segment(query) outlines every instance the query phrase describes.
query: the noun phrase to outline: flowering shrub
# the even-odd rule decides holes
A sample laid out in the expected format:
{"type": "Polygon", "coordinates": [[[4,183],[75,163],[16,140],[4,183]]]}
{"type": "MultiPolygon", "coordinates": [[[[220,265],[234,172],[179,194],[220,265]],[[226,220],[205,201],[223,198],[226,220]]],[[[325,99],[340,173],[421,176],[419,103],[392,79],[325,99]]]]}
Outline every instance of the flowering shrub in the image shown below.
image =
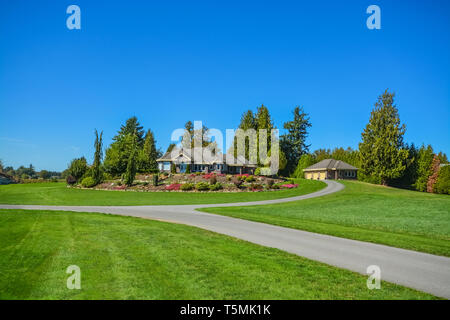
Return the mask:
{"type": "Polygon", "coordinates": [[[210,173],[206,174],[202,177],[205,179],[212,179],[210,178],[215,177],[215,173],[210,173]]]}
{"type": "Polygon", "coordinates": [[[180,190],[181,184],[174,183],[174,184],[167,185],[165,188],[165,190],[169,190],[172,191],[176,190],[180,190]]]}
{"type": "Polygon", "coordinates": [[[290,189],[299,187],[298,186],[298,184],[285,184],[280,186],[282,187],[280,188],[285,188],[290,189]]]}

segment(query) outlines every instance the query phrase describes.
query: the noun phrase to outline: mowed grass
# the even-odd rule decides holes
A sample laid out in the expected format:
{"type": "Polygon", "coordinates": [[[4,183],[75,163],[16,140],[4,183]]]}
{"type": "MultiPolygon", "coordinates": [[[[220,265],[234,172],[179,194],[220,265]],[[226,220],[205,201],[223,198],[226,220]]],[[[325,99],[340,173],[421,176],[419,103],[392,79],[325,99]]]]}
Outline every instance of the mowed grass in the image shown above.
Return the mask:
{"type": "Polygon", "coordinates": [[[450,256],[450,197],[446,195],[437,195],[374,185],[353,181],[339,181],[347,187],[342,191],[322,197],[311,199],[280,204],[259,206],[218,208],[208,208],[203,211],[240,218],[341,237],[383,244],[440,255],[450,256]]]}
{"type": "Polygon", "coordinates": [[[326,186],[323,182],[298,179],[299,187],[294,189],[290,189],[261,192],[239,192],[235,193],[219,192],[204,192],[200,193],[186,192],[146,192],[124,191],[109,191],[68,188],[65,183],[44,183],[0,185],[0,204],[61,205],[70,205],[85,206],[90,205],[109,206],[132,205],[172,205],[195,204],[210,204],[219,203],[242,202],[263,200],[283,198],[306,194],[320,190],[326,186]]]}
{"type": "Polygon", "coordinates": [[[128,217],[92,213],[10,210],[0,210],[0,299],[433,299],[433,296],[400,286],[383,282],[380,290],[367,290],[365,276],[309,260],[271,248],[267,248],[193,227],[128,217]],[[69,290],[66,286],[67,277],[66,268],[70,265],[78,265],[81,270],[81,290],[69,290]]]}

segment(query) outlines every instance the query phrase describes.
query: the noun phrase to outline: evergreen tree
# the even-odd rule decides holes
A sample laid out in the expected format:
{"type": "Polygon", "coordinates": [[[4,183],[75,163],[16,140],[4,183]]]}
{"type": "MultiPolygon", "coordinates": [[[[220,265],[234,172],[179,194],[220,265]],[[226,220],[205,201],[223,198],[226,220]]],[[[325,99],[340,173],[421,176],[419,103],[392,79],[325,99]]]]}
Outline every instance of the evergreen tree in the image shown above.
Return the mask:
{"type": "Polygon", "coordinates": [[[144,140],[144,132],[143,128],[139,123],[136,117],[133,117],[128,119],[124,125],[122,125],[116,136],[113,138],[113,142],[106,151],[104,167],[107,172],[114,176],[119,176],[125,172],[126,170],[131,153],[134,149],[133,145],[135,141],[136,143],[137,152],[143,148],[144,140]]]}
{"type": "Polygon", "coordinates": [[[136,167],[137,147],[137,137],[136,135],[132,135],[133,139],[132,145],[132,149],[129,156],[127,165],[125,173],[123,175],[122,179],[124,183],[128,186],[132,185],[134,181],[137,169],[136,167]]]}
{"type": "Polygon", "coordinates": [[[99,136],[97,130],[95,130],[95,135],[96,137],[94,145],[95,149],[94,160],[92,168],[93,178],[96,184],[100,183],[103,179],[102,178],[102,174],[100,166],[101,166],[101,161],[103,156],[102,145],[102,140],[103,132],[101,132],[99,136]]]}
{"type": "Polygon", "coordinates": [[[313,152],[314,159],[315,157],[316,162],[319,162],[323,160],[332,158],[331,154],[331,150],[329,149],[318,149],[313,152]]]}
{"type": "Polygon", "coordinates": [[[168,147],[166,151],[166,152],[170,152],[174,149],[172,148],[175,148],[176,144],[172,143],[168,146],[168,147]]]}
{"type": "Polygon", "coordinates": [[[267,155],[271,149],[271,131],[274,127],[269,111],[266,106],[262,105],[256,109],[258,110],[255,115],[256,130],[257,138],[257,154],[258,164],[260,165],[264,163],[265,159],[260,159],[259,150],[260,143],[259,139],[259,130],[263,129],[267,129],[267,139],[266,143],[267,155]]]}
{"type": "Polygon", "coordinates": [[[418,152],[417,158],[416,171],[416,179],[414,184],[414,188],[419,191],[425,192],[427,189],[427,185],[428,179],[432,173],[432,163],[434,156],[434,152],[431,145],[426,146],[422,145],[418,152]]]}
{"type": "Polygon", "coordinates": [[[362,134],[362,141],[359,145],[362,173],[366,175],[373,175],[379,177],[383,185],[387,185],[391,180],[400,177],[403,173],[406,167],[406,161],[408,157],[408,150],[404,148],[403,141],[403,137],[406,129],[405,124],[401,125],[398,110],[394,102],[394,94],[390,93],[386,90],[378,99],[372,112],[369,122],[364,130],[362,134]]]}
{"type": "Polygon", "coordinates": [[[438,155],[437,155],[439,159],[441,164],[448,164],[449,162],[446,154],[441,151],[441,153],[440,151],[438,155]]]}
{"type": "Polygon", "coordinates": [[[287,130],[287,133],[281,136],[280,143],[281,150],[283,151],[286,156],[287,162],[286,170],[286,174],[289,174],[293,172],[300,158],[303,154],[307,153],[309,149],[309,145],[306,144],[306,138],[308,135],[308,128],[311,127],[310,119],[306,113],[304,112],[303,108],[297,106],[293,111],[294,119],[290,121],[284,123],[283,128],[287,130]]]}
{"type": "Polygon", "coordinates": [[[140,150],[139,163],[139,171],[144,172],[153,173],[158,171],[156,159],[157,159],[157,153],[154,136],[151,130],[149,129],[146,134],[144,144],[142,150],[140,150]]]}
{"type": "MultiPolygon", "coordinates": [[[[238,127],[238,128],[243,130],[245,131],[249,129],[253,129],[256,130],[257,128],[255,116],[251,110],[247,110],[241,117],[240,123],[238,127]]],[[[250,158],[249,152],[249,148],[250,144],[247,137],[244,141],[239,141],[240,143],[244,143],[244,146],[240,145],[238,148],[238,140],[235,136],[232,151],[234,157],[238,157],[238,149],[240,150],[244,149],[244,154],[241,155],[246,159],[250,158]]]]}
{"type": "Polygon", "coordinates": [[[448,165],[440,168],[437,180],[435,184],[434,185],[434,192],[442,194],[450,194],[450,165],[448,165]]]}
{"type": "Polygon", "coordinates": [[[143,128],[138,121],[137,117],[134,116],[128,119],[127,119],[125,124],[121,126],[121,127],[118,133],[113,139],[114,141],[118,141],[124,139],[126,136],[131,135],[136,135],[137,140],[136,141],[138,146],[142,148],[144,141],[144,133],[145,133],[143,128]]]}
{"type": "Polygon", "coordinates": [[[296,168],[293,174],[292,173],[292,177],[297,178],[304,178],[304,174],[303,170],[308,167],[316,163],[317,162],[314,156],[310,154],[306,153],[301,156],[299,160],[296,168]]]}

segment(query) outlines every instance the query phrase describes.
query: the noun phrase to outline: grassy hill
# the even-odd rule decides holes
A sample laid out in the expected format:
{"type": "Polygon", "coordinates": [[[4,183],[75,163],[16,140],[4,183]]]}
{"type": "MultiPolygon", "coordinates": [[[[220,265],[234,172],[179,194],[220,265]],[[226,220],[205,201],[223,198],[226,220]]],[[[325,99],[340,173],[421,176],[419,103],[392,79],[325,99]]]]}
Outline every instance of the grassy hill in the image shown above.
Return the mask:
{"type": "Polygon", "coordinates": [[[201,209],[203,211],[245,219],[347,238],[378,243],[441,255],[450,256],[450,196],[431,194],[374,185],[353,181],[341,181],[346,187],[343,191],[333,194],[318,198],[272,205],[241,207],[215,208],[201,209]]]}
{"type": "Polygon", "coordinates": [[[0,299],[433,299],[430,295],[400,286],[383,282],[380,290],[368,290],[366,286],[367,277],[283,252],[279,250],[260,246],[193,227],[128,217],[89,213],[8,210],[0,210],[0,299]],[[67,277],[66,268],[70,265],[78,265],[81,270],[81,290],[69,290],[66,286],[67,277]]]}

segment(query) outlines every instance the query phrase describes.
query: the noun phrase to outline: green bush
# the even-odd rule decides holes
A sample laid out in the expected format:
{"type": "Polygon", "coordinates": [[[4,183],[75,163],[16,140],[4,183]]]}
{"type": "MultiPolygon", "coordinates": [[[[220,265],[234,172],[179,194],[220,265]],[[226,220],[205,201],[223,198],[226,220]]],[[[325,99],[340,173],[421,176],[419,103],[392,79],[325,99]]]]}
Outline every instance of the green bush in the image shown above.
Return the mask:
{"type": "Polygon", "coordinates": [[[255,180],[254,176],[253,175],[249,175],[249,176],[245,178],[246,182],[254,182],[255,180]]]}
{"type": "Polygon", "coordinates": [[[190,174],[188,173],[192,173],[191,172],[190,164],[187,164],[185,173],[190,174]]]}
{"type": "Polygon", "coordinates": [[[82,180],[81,185],[86,188],[90,188],[96,185],[96,183],[94,179],[92,178],[94,177],[86,177],[82,180]]]}
{"type": "Polygon", "coordinates": [[[433,188],[435,193],[446,194],[450,194],[450,165],[448,165],[441,168],[440,167],[438,178],[433,188]]]}
{"type": "Polygon", "coordinates": [[[153,186],[158,186],[158,175],[156,174],[155,173],[152,177],[153,186]]]}
{"type": "Polygon", "coordinates": [[[193,183],[185,183],[181,185],[180,189],[183,191],[188,191],[193,190],[195,186],[194,185],[193,183]]]}
{"type": "Polygon", "coordinates": [[[205,182],[198,182],[195,187],[199,191],[204,191],[209,190],[209,184],[205,182]]]}
{"type": "Polygon", "coordinates": [[[254,175],[259,176],[261,175],[261,167],[260,169],[259,167],[255,170],[254,175]]]}
{"type": "Polygon", "coordinates": [[[78,181],[83,177],[84,177],[88,168],[87,162],[85,158],[83,157],[76,159],[72,160],[69,166],[68,171],[68,175],[70,175],[73,177],[78,181]]]}
{"type": "Polygon", "coordinates": [[[209,187],[210,190],[212,191],[216,191],[222,189],[222,185],[220,183],[216,182],[215,184],[211,184],[209,187]]]}

